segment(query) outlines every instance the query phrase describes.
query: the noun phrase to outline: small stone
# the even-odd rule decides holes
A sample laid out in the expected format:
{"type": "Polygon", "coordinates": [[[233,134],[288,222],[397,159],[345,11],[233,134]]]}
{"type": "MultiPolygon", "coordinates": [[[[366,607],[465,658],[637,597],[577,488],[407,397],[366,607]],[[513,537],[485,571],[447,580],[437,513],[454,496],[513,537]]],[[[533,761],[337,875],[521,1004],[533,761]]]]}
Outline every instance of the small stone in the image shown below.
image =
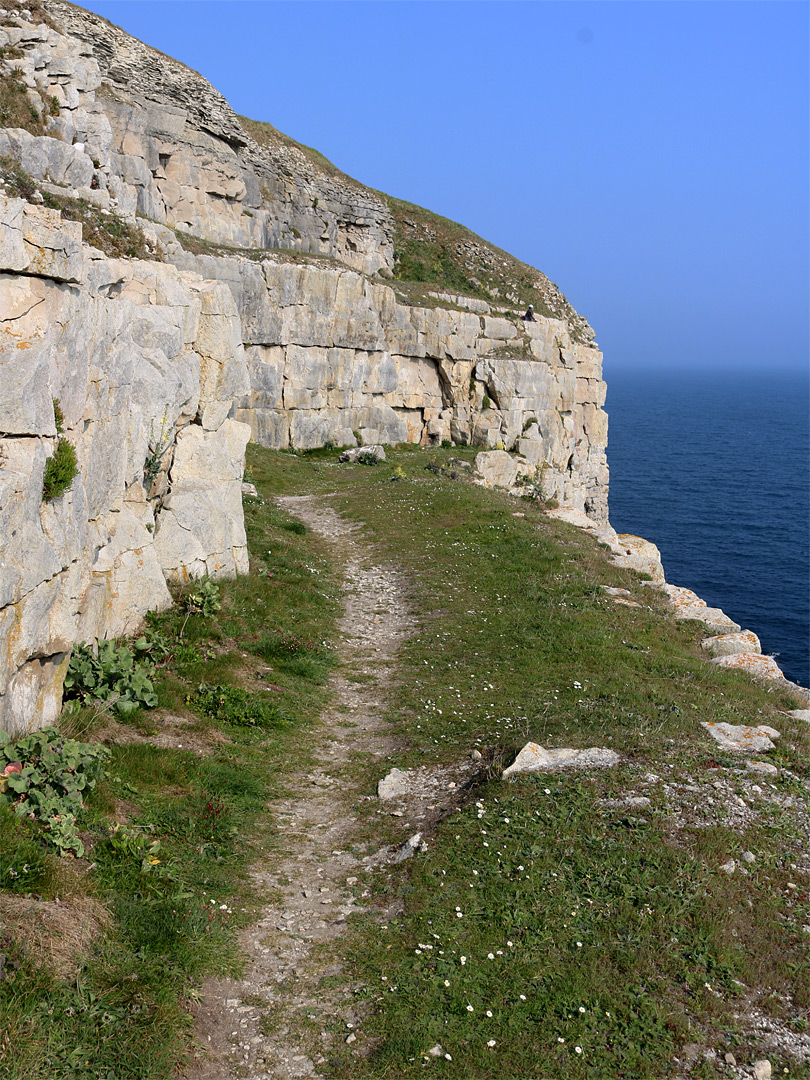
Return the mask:
{"type": "Polygon", "coordinates": [[[472,749],[470,756],[471,760],[478,761],[482,759],[482,755],[480,751],[476,749],[472,749]]]}
{"type": "Polygon", "coordinates": [[[778,776],[779,772],[778,768],[772,764],[767,762],[753,761],[746,761],[746,768],[748,771],[764,775],[778,776]]]}
{"type": "Polygon", "coordinates": [[[724,1056],[725,1063],[731,1066],[736,1066],[736,1060],[735,1056],[731,1053],[727,1052],[724,1056]]]}
{"type": "Polygon", "coordinates": [[[383,778],[378,782],[377,791],[378,798],[383,801],[407,795],[409,793],[408,776],[408,772],[394,768],[383,778]]]}
{"type": "Polygon", "coordinates": [[[353,1031],[346,1037],[345,1042],[347,1044],[353,1044],[356,1040],[356,1035],[353,1031]]]}
{"type": "Polygon", "coordinates": [[[736,867],[736,861],[732,858],[725,863],[721,865],[720,869],[727,874],[730,875],[734,874],[736,867]]]}
{"type": "Polygon", "coordinates": [[[742,860],[749,864],[755,862],[755,857],[754,853],[749,850],[747,850],[742,853],[742,860]]]}
{"type": "Polygon", "coordinates": [[[754,1076],[755,1080],[770,1080],[772,1073],[772,1067],[770,1061],[767,1059],[760,1059],[754,1063],[754,1076]]]}
{"type": "Polygon", "coordinates": [[[392,860],[394,864],[400,863],[413,856],[416,851],[419,850],[422,843],[422,837],[421,832],[417,832],[398,848],[392,860]]]}
{"type": "Polygon", "coordinates": [[[427,1053],[433,1057],[440,1057],[444,1054],[443,1048],[440,1044],[436,1044],[436,1045],[429,1049],[427,1053]]]}

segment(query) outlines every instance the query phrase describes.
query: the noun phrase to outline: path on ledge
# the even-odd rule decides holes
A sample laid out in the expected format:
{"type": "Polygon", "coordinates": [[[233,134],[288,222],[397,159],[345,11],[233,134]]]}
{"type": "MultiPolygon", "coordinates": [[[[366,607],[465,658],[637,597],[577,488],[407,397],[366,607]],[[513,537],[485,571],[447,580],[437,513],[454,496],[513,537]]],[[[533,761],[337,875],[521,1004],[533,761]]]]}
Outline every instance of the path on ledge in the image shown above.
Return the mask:
{"type": "Polygon", "coordinates": [[[343,567],[344,613],[339,621],[342,670],[330,680],[334,697],[313,737],[324,739],[316,754],[322,765],[291,781],[289,796],[270,805],[282,849],[271,869],[259,864],[253,871],[254,881],[274,899],[263,909],[260,921],[245,932],[241,941],[249,962],[243,979],[210,981],[195,1015],[197,1041],[208,1050],[186,1073],[187,1080],[281,1080],[319,1076],[333,1040],[351,1038],[353,1015],[350,988],[323,987],[322,978],[341,974],[339,942],[350,914],[361,909],[365,893],[360,879],[369,862],[347,851],[361,839],[352,808],[360,793],[350,765],[355,754],[384,758],[394,747],[380,717],[399,647],[411,622],[401,579],[393,569],[373,563],[373,552],[362,543],[361,528],[345,521],[318,496],[285,496],[275,501],[330,543],[336,564],[343,567]],[[343,1032],[329,1031],[339,1019],[343,1032]]]}

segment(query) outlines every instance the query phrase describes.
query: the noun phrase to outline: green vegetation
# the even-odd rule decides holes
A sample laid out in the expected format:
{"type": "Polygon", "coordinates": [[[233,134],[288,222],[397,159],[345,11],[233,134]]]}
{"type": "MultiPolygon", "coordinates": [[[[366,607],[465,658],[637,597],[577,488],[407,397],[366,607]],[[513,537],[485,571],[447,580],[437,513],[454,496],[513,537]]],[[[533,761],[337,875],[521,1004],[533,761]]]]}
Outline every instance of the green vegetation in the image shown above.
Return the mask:
{"type": "MultiPolygon", "coordinates": [[[[0,127],[22,128],[37,136],[45,133],[44,125],[39,112],[30,102],[27,95],[27,89],[20,75],[15,71],[0,75],[0,127]]],[[[0,61],[14,58],[20,50],[6,48],[0,57],[0,61]]]]}
{"type": "Polygon", "coordinates": [[[10,157],[0,157],[0,177],[4,181],[6,194],[10,197],[22,198],[29,202],[40,201],[42,206],[60,211],[65,220],[78,221],[82,226],[82,236],[85,241],[111,257],[149,258],[149,251],[144,234],[137,226],[84,200],[40,190],[35,180],[10,157]]]}
{"type": "MultiPolygon", "coordinates": [[[[268,123],[254,120],[244,116],[237,116],[244,131],[260,145],[272,150],[283,149],[294,149],[299,151],[316,167],[318,171],[329,177],[339,177],[351,183],[358,184],[341,171],[320,152],[297,141],[279,131],[268,123]]],[[[318,201],[316,197],[313,201],[313,209],[317,208],[318,201]]]]}
{"type": "MultiPolygon", "coordinates": [[[[378,554],[409,577],[417,606],[416,633],[405,644],[387,715],[402,741],[396,766],[441,766],[482,753],[481,772],[454,813],[428,837],[428,850],[389,875],[368,876],[381,914],[357,919],[342,981],[360,988],[356,1044],[332,1052],[329,1075],[359,1080],[423,1074],[425,1070],[474,1080],[669,1076],[686,1043],[699,1048],[693,1077],[724,1077],[723,1054],[734,1053],[740,1063],[769,1055],[775,1072],[807,1077],[809,1067],[776,1052],[758,1053],[754,1007],[788,1030],[800,1030],[810,998],[810,976],[801,926],[809,921],[805,887],[791,888],[804,855],[803,818],[783,808],[800,793],[806,806],[808,729],[776,710],[798,706],[790,694],[709,665],[698,646],[704,627],[668,618],[663,599],[631,573],[611,566],[597,543],[576,529],[545,518],[539,503],[514,500],[450,479],[446,453],[401,448],[379,469],[338,472],[324,459],[279,455],[276,485],[281,490],[335,491],[329,506],[362,525],[378,554]],[[608,745],[623,756],[619,769],[582,774],[539,775],[504,785],[498,772],[528,738],[548,747],[608,745]],[[699,725],[704,720],[772,724],[784,734],[771,758],[781,771],[772,788],[747,772],[739,759],[718,753],[699,725]],[[599,585],[627,587],[641,608],[616,606],[599,585]],[[746,873],[724,874],[720,866],[748,849],[756,855],[746,873]],[[639,810],[623,802],[629,794],[651,800],[639,810]],[[381,915],[401,907],[398,919],[381,915]],[[427,1052],[441,1044],[439,1060],[427,1052]]],[[[377,836],[383,827],[372,803],[360,799],[353,809],[377,836]]],[[[373,791],[381,766],[358,763],[360,791],[373,791]]]]}
{"type": "Polygon", "coordinates": [[[139,707],[152,708],[157,704],[157,696],[147,668],[136,660],[132,650],[112,640],[100,640],[95,648],[82,642],[74,646],[65,678],[64,691],[66,700],[73,700],[106,702],[124,716],[135,712],[139,707]]]}
{"type": "MultiPolygon", "coordinates": [[[[400,745],[389,763],[359,755],[344,776],[358,791],[353,811],[370,851],[398,835],[401,819],[378,816],[372,793],[383,767],[442,766],[482,754],[475,778],[458,796],[459,809],[427,832],[428,850],[404,864],[362,876],[356,889],[370,891],[339,948],[346,961],[340,984],[356,989],[356,1041],[338,1044],[320,1070],[337,1079],[399,1078],[430,1071],[471,1080],[672,1076],[686,1043],[699,1048],[690,1076],[720,1080],[726,1051],[745,1063],[759,1055],[753,1008],[785,1032],[800,1031],[810,998],[810,976],[802,926],[810,922],[804,866],[809,729],[776,710],[797,707],[790,694],[710,665],[698,649],[703,627],[666,618],[663,599],[630,572],[613,567],[591,537],[546,517],[537,501],[518,501],[465,483],[462,465],[475,451],[400,448],[375,469],[338,469],[337,450],[315,456],[249,448],[250,476],[261,493],[330,493],[329,506],[361,526],[378,559],[397,566],[413,599],[413,635],[404,642],[386,711],[400,745]],[[505,785],[499,770],[528,738],[548,747],[610,746],[623,758],[615,770],[533,776],[505,785]],[[717,752],[699,724],[705,719],[774,724],[784,735],[772,755],[779,777],[753,777],[735,757],[717,752]],[[617,606],[600,585],[625,586],[641,607],[617,606]],[[730,856],[740,867],[733,875],[719,869],[730,856]]],[[[117,1080],[165,1080],[181,1062],[189,1035],[188,1006],[206,975],[239,972],[237,933],[262,907],[247,875],[251,863],[274,855],[270,800],[285,794],[282,778],[311,768],[305,735],[328,700],[328,676],[341,652],[335,636],[337,582],[320,539],[262,498],[245,503],[252,571],[240,580],[219,583],[219,611],[188,600],[200,582],[185,585],[172,612],[152,616],[132,650],[151,662],[159,709],[128,714],[132,742],[98,709],[73,710],[61,720],[66,737],[112,740],[105,776],[83,798],[74,823],[86,857],[56,860],[42,824],[15,816],[0,800],[0,899],[30,895],[102,904],[111,915],[68,978],[7,935],[0,949],[9,959],[0,982],[1,1069],[10,1080],[113,1077],[117,1080]],[[180,716],[184,749],[166,740],[180,716]]],[[[774,1073],[807,1077],[808,1066],[772,1049],[774,1073]]],[[[280,1008],[263,1019],[267,1030],[286,1019],[280,1008]]]]}
{"type": "Polygon", "coordinates": [[[50,502],[60,497],[68,491],[79,472],[78,463],[75,449],[67,438],[59,437],[54,453],[46,462],[43,477],[43,489],[42,498],[44,502],[50,502]]]}
{"type": "Polygon", "coordinates": [[[80,856],[84,854],[84,847],[76,832],[76,817],[83,805],[83,793],[90,791],[104,775],[104,766],[110,755],[106,748],[63,738],[54,728],[44,728],[13,743],[4,732],[0,732],[0,761],[6,761],[0,780],[0,794],[10,803],[17,817],[38,821],[45,827],[44,838],[61,852],[74,852],[80,856]]]}
{"type": "MultiPolygon", "coordinates": [[[[187,596],[201,587],[194,581],[178,592],[175,609],[152,617],[131,651],[150,660],[160,710],[130,712],[124,729],[96,705],[66,710],[59,727],[82,741],[111,740],[106,773],[76,811],[76,833],[85,848],[85,856],[58,860],[42,826],[13,814],[0,797],[0,914],[11,896],[30,906],[29,921],[45,910],[63,911],[73,919],[88,905],[110,917],[97,923],[89,944],[78,951],[69,932],[50,942],[44,953],[27,947],[38,924],[0,932],[0,952],[5,958],[0,987],[0,1071],[6,1080],[167,1080],[183,1058],[189,1038],[189,1009],[203,977],[239,973],[238,933],[261,905],[247,871],[273,839],[273,824],[267,801],[281,794],[284,774],[307,763],[306,732],[328,699],[323,673],[333,654],[324,648],[316,670],[267,660],[277,639],[322,643],[332,636],[338,596],[318,539],[293,528],[291,519],[265,500],[248,500],[246,522],[252,562],[249,576],[218,584],[221,607],[214,615],[188,611],[187,596]],[[198,751],[131,740],[173,730],[162,719],[169,714],[185,718],[181,741],[196,740],[198,751]],[[57,960],[64,950],[72,974],[61,974],[57,960]]],[[[270,491],[272,455],[258,455],[252,479],[270,491]]]]}

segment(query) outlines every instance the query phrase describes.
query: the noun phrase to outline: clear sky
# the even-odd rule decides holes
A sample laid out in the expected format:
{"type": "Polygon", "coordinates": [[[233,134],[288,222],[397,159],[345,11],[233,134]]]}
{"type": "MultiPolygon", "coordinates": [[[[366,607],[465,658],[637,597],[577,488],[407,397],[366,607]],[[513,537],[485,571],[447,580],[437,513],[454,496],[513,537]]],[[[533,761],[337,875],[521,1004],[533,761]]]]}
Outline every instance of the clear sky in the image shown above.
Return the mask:
{"type": "Polygon", "coordinates": [[[692,2],[529,2],[387,2],[276,2],[272,0],[90,0],[85,6],[204,74],[240,113],[264,120],[325,154],[341,169],[369,185],[451,217],[548,274],[594,326],[609,368],[623,366],[808,367],[810,125],[810,6],[800,0],[692,2]]]}

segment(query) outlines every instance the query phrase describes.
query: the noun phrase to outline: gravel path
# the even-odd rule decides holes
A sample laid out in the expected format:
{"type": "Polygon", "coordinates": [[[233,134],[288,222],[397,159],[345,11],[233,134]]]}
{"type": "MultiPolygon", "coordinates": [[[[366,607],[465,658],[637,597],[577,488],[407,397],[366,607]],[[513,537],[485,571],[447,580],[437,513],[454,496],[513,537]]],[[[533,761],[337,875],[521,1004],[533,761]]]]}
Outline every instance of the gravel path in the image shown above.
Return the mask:
{"type": "Polygon", "coordinates": [[[332,679],[333,702],[314,738],[324,739],[316,754],[322,765],[292,781],[289,796],[270,807],[283,854],[269,866],[257,865],[252,873],[258,886],[274,899],[263,909],[259,922],[246,931],[241,942],[249,960],[244,979],[209,982],[195,1014],[197,1040],[206,1050],[186,1074],[187,1080],[280,1080],[318,1076],[334,1039],[351,1040],[354,1017],[350,986],[324,987],[323,978],[341,974],[340,943],[350,913],[360,910],[365,895],[360,878],[369,861],[349,852],[364,850],[352,809],[360,794],[350,766],[356,753],[383,759],[394,747],[379,715],[391,683],[397,651],[411,624],[401,579],[392,568],[374,564],[372,551],[363,544],[360,528],[342,520],[321,497],[287,496],[276,501],[330,543],[336,563],[343,567],[345,606],[340,620],[342,671],[332,679]],[[337,1019],[343,1023],[340,1035],[329,1031],[337,1019]]]}

